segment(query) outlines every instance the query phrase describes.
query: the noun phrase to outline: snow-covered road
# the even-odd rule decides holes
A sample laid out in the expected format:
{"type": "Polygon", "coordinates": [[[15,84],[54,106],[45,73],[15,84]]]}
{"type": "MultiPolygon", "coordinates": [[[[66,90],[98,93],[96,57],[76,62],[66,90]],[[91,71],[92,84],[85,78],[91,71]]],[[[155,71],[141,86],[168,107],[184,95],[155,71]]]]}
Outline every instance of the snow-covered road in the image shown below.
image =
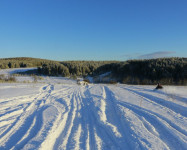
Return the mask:
{"type": "Polygon", "coordinates": [[[183,150],[187,149],[187,100],[186,87],[167,87],[161,91],[154,91],[152,86],[139,86],[94,84],[86,86],[81,86],[74,84],[58,84],[51,82],[47,84],[42,83],[34,84],[31,83],[27,84],[21,83],[13,84],[0,84],[0,150],[19,149],[33,150],[35,149],[48,150],[57,149],[68,150],[85,149],[89,150],[102,149],[106,150],[148,149],[153,149],[157,150],[168,149],[183,150]]]}

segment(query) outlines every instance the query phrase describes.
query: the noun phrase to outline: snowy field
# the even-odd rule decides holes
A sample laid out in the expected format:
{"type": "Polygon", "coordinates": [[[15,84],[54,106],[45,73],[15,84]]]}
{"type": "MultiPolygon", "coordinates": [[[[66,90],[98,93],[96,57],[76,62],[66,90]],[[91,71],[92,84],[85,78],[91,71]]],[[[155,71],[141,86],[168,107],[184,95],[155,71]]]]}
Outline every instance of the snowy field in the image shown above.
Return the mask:
{"type": "Polygon", "coordinates": [[[12,69],[4,69],[0,70],[0,74],[7,75],[8,75],[19,72],[23,72],[37,69],[38,68],[16,68],[12,69]]]}
{"type": "MultiPolygon", "coordinates": [[[[0,150],[18,150],[22,149],[29,150],[34,150],[38,149],[45,150],[71,150],[77,150],[81,149],[94,150],[98,149],[107,150],[123,150],[146,149],[163,150],[167,149],[176,150],[183,150],[187,149],[187,87],[177,86],[164,86],[163,90],[154,91],[154,86],[134,86],[118,84],[119,85],[92,84],[85,86],[77,85],[75,81],[64,78],[45,77],[38,83],[0,83],[0,150]]],[[[17,77],[20,81],[22,77],[17,77]]]]}

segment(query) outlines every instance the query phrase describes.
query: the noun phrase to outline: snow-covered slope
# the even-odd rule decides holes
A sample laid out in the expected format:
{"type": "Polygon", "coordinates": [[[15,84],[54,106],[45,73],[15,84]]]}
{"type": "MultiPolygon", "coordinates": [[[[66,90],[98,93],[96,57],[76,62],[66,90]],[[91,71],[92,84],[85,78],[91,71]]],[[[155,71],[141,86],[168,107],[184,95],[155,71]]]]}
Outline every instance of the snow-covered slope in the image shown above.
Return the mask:
{"type": "Polygon", "coordinates": [[[0,84],[0,150],[19,149],[31,150],[36,149],[47,150],[68,149],[85,149],[89,150],[102,149],[107,150],[114,149],[112,150],[120,149],[124,150],[129,149],[170,149],[183,150],[187,149],[187,87],[179,87],[169,86],[159,91],[155,91],[153,86],[141,86],[115,85],[93,84],[86,86],[82,86],[76,85],[73,81],[63,78],[49,78],[44,80],[46,83],[16,83],[0,84]]]}
{"type": "Polygon", "coordinates": [[[36,68],[15,68],[11,69],[2,69],[0,70],[0,74],[2,74],[6,75],[15,73],[28,71],[38,69],[36,68]]]}

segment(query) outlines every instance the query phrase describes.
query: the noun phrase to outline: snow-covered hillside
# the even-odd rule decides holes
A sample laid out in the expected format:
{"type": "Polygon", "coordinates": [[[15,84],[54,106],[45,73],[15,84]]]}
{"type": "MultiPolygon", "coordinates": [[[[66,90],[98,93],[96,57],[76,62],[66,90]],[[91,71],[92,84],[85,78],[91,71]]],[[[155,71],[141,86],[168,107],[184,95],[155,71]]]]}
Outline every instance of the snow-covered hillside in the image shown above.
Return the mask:
{"type": "Polygon", "coordinates": [[[153,86],[139,86],[119,85],[91,84],[87,86],[83,86],[77,85],[74,81],[63,78],[50,78],[46,77],[41,83],[0,83],[0,150],[18,149],[33,150],[33,149],[50,150],[65,149],[69,150],[80,149],[94,150],[97,149],[112,150],[143,149],[153,149],[157,150],[168,149],[184,150],[187,149],[187,87],[166,86],[163,90],[155,91],[153,86]]]}
{"type": "Polygon", "coordinates": [[[0,70],[0,74],[8,75],[11,74],[15,73],[28,71],[38,69],[36,68],[16,68],[12,69],[2,69],[0,70]]]}

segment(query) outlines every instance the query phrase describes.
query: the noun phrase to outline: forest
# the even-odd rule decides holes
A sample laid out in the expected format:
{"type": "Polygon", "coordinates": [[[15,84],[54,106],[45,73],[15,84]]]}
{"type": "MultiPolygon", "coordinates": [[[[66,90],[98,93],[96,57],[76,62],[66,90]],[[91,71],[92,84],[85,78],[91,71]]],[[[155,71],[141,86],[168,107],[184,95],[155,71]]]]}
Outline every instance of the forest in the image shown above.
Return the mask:
{"type": "Polygon", "coordinates": [[[14,58],[6,58],[0,59],[0,69],[16,68],[22,68],[35,67],[39,67],[43,65],[44,64],[52,62],[56,62],[57,61],[53,61],[44,59],[33,58],[27,57],[16,57],[14,58]]]}
{"type": "MultiPolygon", "coordinates": [[[[109,83],[111,79],[112,81],[127,84],[155,84],[159,82],[163,84],[183,85],[187,85],[187,58],[161,58],[155,59],[139,60],[117,61],[56,61],[41,59],[22,57],[18,58],[12,58],[0,59],[0,69],[14,68],[31,67],[38,67],[37,74],[42,75],[56,76],[71,77],[75,78],[78,77],[85,77],[89,76],[92,77],[96,77],[107,72],[111,72],[110,77],[109,83]]],[[[100,82],[107,82],[101,80],[100,82]]]]}
{"type": "Polygon", "coordinates": [[[163,84],[183,85],[187,85],[187,58],[161,58],[159,59],[139,60],[131,60],[123,62],[107,64],[98,68],[96,71],[98,72],[96,73],[103,72],[107,72],[111,71],[113,79],[119,82],[127,84],[155,84],[159,82],[163,84]]]}

